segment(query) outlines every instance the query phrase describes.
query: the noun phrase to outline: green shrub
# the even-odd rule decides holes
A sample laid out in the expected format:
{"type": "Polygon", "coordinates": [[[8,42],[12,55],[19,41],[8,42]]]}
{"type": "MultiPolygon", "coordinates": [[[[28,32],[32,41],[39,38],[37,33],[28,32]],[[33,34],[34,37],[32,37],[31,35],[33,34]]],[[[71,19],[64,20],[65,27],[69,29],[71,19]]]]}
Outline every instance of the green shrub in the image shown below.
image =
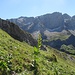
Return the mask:
{"type": "Polygon", "coordinates": [[[39,57],[40,51],[39,51],[42,45],[42,41],[41,34],[39,34],[38,41],[38,46],[36,47],[34,47],[34,55],[33,53],[34,57],[34,60],[32,64],[34,65],[31,67],[34,71],[34,75],[39,75],[38,68],[39,65],[38,64],[39,57]]]}

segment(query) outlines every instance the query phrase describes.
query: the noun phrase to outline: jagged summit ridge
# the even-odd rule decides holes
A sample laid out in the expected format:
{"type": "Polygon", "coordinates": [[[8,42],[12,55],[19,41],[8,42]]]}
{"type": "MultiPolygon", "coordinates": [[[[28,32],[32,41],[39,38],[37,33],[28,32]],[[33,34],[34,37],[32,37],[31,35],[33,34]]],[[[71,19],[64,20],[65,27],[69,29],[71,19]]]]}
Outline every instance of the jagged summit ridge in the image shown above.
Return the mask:
{"type": "Polygon", "coordinates": [[[59,12],[55,12],[51,14],[47,14],[35,17],[22,17],[24,16],[14,19],[9,19],[10,22],[14,22],[16,24],[21,28],[22,28],[22,29],[27,31],[33,35],[35,34],[35,36],[37,36],[37,32],[41,31],[39,32],[43,35],[45,35],[44,31],[45,33],[45,31],[52,32],[62,32],[64,30],[75,30],[75,17],[74,16],[72,17],[65,13],[66,14],[63,14],[59,12]]]}

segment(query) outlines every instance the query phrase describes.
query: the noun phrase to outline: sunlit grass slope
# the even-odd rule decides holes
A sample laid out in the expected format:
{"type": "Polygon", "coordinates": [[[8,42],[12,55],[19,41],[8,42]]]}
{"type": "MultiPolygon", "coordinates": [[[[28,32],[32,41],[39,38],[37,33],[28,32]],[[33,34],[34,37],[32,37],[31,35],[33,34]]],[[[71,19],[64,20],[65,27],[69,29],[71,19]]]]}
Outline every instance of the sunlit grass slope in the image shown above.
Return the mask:
{"type": "MultiPolygon", "coordinates": [[[[27,43],[23,42],[19,42],[19,41],[14,39],[9,35],[7,33],[0,29],[0,75],[13,75],[11,74],[16,73],[18,75],[34,75],[34,69],[32,68],[33,64],[34,56],[33,57],[34,49],[33,47],[28,45],[27,43]]],[[[47,47],[47,51],[40,50],[40,54],[38,56],[39,58],[37,62],[38,64],[38,75],[75,75],[75,56],[69,55],[65,53],[61,52],[50,47],[47,47]]]]}

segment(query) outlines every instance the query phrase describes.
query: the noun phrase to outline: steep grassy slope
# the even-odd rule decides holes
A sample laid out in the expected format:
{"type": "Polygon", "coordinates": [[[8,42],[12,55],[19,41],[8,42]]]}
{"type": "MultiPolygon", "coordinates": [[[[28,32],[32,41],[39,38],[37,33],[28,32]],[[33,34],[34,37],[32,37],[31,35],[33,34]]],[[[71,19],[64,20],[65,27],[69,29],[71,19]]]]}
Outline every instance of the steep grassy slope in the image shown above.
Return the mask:
{"type": "MultiPolygon", "coordinates": [[[[34,75],[34,70],[32,66],[33,66],[33,62],[34,58],[33,56],[34,48],[30,46],[26,43],[24,42],[20,42],[14,39],[5,32],[4,31],[0,29],[0,75],[13,75],[13,73],[16,73],[18,75],[34,75]]],[[[74,62],[75,64],[75,56],[69,55],[65,53],[61,52],[58,51],[52,48],[48,47],[47,46],[47,51],[40,50],[40,54],[38,55],[39,59],[37,62],[38,64],[38,75],[75,75],[75,67],[73,66],[75,66],[74,62]]]]}
{"type": "Polygon", "coordinates": [[[32,46],[36,46],[37,44],[36,40],[34,40],[32,36],[30,35],[32,34],[27,33],[29,32],[24,31],[21,29],[15,24],[11,22],[1,19],[0,20],[0,28],[5,31],[14,38],[22,42],[23,41],[27,42],[28,44],[32,46]]]}

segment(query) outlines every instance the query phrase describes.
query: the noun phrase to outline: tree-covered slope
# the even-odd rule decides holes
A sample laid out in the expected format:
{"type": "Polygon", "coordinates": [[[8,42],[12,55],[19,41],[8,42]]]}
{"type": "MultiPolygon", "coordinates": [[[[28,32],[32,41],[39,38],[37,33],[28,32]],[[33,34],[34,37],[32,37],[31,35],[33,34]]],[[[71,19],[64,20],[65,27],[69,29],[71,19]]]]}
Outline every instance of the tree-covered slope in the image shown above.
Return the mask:
{"type": "MultiPolygon", "coordinates": [[[[34,48],[26,43],[25,42],[21,42],[12,38],[11,36],[4,31],[0,29],[0,75],[14,75],[12,74],[17,75],[34,75],[34,70],[36,69],[32,66],[35,66],[33,65],[34,55],[33,57],[34,53],[33,55],[34,51],[34,48]]],[[[67,53],[61,52],[50,47],[47,47],[47,51],[40,50],[40,52],[38,56],[39,58],[37,62],[38,64],[38,68],[37,72],[38,70],[38,75],[75,75],[75,66],[74,68],[75,64],[74,65],[75,61],[75,56],[66,54],[67,53]]]]}

